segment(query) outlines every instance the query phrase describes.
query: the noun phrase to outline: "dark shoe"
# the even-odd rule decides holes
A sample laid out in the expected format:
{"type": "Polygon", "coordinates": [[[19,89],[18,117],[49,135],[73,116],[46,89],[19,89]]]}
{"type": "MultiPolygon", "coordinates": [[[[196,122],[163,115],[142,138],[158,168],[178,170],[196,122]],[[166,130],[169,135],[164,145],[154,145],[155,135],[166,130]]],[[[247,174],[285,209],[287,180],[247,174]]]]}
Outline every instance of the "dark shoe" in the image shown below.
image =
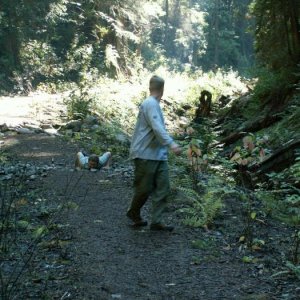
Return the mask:
{"type": "Polygon", "coordinates": [[[160,223],[155,223],[150,225],[150,230],[157,231],[167,231],[171,232],[175,229],[174,228],[173,226],[164,225],[160,223]]]}
{"type": "Polygon", "coordinates": [[[148,225],[147,221],[145,221],[139,216],[134,215],[131,211],[128,211],[126,215],[132,222],[133,220],[133,227],[141,227],[146,226],[148,225]]]}

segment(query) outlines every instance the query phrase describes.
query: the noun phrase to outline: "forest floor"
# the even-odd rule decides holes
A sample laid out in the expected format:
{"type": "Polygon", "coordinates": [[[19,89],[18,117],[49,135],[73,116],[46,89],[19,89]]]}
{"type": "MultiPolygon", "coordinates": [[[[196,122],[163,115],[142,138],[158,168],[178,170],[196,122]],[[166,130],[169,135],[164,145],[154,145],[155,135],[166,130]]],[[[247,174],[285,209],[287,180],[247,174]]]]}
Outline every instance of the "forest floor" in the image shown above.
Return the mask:
{"type": "MultiPolygon", "coordinates": [[[[151,232],[149,228],[133,229],[125,216],[127,207],[132,197],[132,178],[118,172],[120,166],[130,169],[130,162],[116,162],[111,169],[98,172],[74,171],[74,158],[79,146],[62,137],[55,137],[44,134],[16,134],[9,133],[0,137],[2,147],[9,155],[11,164],[24,163],[39,167],[50,166],[45,174],[27,182],[28,188],[36,197],[46,199],[48,207],[54,206],[59,203],[76,203],[75,209],[70,209],[47,221],[47,214],[42,221],[46,224],[50,222],[60,225],[40,243],[34,253],[28,271],[25,271],[15,293],[15,299],[117,299],[134,300],[209,299],[213,300],[222,299],[299,299],[300,295],[299,281],[288,275],[272,277],[274,273],[281,271],[283,253],[287,253],[290,246],[291,229],[280,223],[268,219],[262,220],[253,226],[254,234],[265,240],[265,246],[254,253],[245,252],[239,240],[245,226],[245,217],[237,199],[228,199],[220,216],[215,220],[214,225],[209,231],[201,228],[192,228],[182,225],[176,204],[171,202],[165,217],[167,222],[176,226],[174,232],[151,232]],[[243,260],[245,256],[252,257],[249,261],[243,260]]],[[[148,202],[143,213],[147,219],[150,204],[148,202]]]]}

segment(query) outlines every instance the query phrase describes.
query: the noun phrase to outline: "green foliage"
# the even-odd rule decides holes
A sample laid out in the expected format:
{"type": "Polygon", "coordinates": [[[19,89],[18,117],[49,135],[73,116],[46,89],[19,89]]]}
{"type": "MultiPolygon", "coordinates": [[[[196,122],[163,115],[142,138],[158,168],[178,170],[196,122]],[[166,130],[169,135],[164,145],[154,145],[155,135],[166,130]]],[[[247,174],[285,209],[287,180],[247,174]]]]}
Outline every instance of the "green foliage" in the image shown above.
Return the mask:
{"type": "Polygon", "coordinates": [[[205,188],[203,194],[201,194],[192,189],[182,187],[178,187],[178,189],[183,195],[183,197],[188,201],[186,203],[184,202],[187,207],[181,208],[179,211],[184,214],[183,224],[190,226],[197,227],[209,226],[213,221],[213,220],[218,214],[223,205],[222,199],[232,193],[231,189],[223,185],[223,183],[221,179],[217,177],[210,177],[207,183],[203,183],[199,182],[199,185],[202,185],[202,188],[205,188]]]}
{"type": "Polygon", "coordinates": [[[0,164],[4,164],[7,160],[7,153],[2,150],[0,150],[0,164]]]}
{"type": "Polygon", "coordinates": [[[300,265],[296,265],[288,261],[286,263],[286,267],[288,270],[281,271],[276,273],[271,276],[274,278],[283,275],[293,274],[296,277],[300,280],[300,265]]]}
{"type": "Polygon", "coordinates": [[[115,159],[119,156],[122,157],[128,157],[129,151],[129,144],[125,133],[121,131],[119,127],[115,125],[107,123],[102,125],[99,129],[89,136],[91,139],[90,148],[90,152],[98,155],[103,154],[104,151],[111,151],[115,159]],[[123,136],[125,140],[122,142],[116,138],[120,135],[123,136]]]}
{"type": "Polygon", "coordinates": [[[192,248],[202,250],[210,250],[215,247],[216,247],[215,239],[214,238],[210,238],[208,239],[202,239],[192,240],[191,244],[192,248]]]}
{"type": "Polygon", "coordinates": [[[300,47],[299,40],[299,23],[298,19],[299,15],[299,5],[293,0],[282,1],[280,0],[257,0],[252,1],[251,10],[256,19],[256,50],[261,63],[269,69],[274,70],[278,70],[288,68],[296,65],[299,61],[299,51],[300,47]]]}
{"type": "Polygon", "coordinates": [[[242,70],[250,66],[252,62],[253,48],[253,37],[252,32],[247,29],[253,25],[253,19],[250,18],[248,12],[248,6],[252,0],[242,0],[240,1],[200,1],[206,13],[205,20],[207,24],[206,28],[204,29],[206,37],[205,44],[198,50],[202,51],[202,55],[198,59],[199,63],[203,64],[205,69],[212,69],[218,67],[229,67],[233,66],[242,70]]]}
{"type": "MultiPolygon", "coordinates": [[[[203,66],[202,56],[206,54],[206,63],[214,54],[213,36],[217,32],[212,20],[217,11],[214,4],[208,4],[204,1],[153,1],[141,0],[137,6],[134,0],[118,1],[110,1],[96,0],[76,2],[68,0],[47,0],[34,4],[29,1],[5,0],[0,9],[0,63],[1,71],[0,90],[9,89],[14,85],[16,90],[28,92],[45,82],[54,86],[66,81],[79,83],[83,73],[95,69],[102,75],[107,74],[111,77],[126,78],[139,75],[143,70],[145,65],[152,71],[163,65],[172,70],[195,72],[195,67],[203,66]]],[[[244,35],[239,35],[234,28],[241,28],[240,23],[246,14],[244,1],[241,9],[232,0],[230,5],[222,7],[222,19],[226,25],[219,36],[219,44],[227,54],[222,56],[222,61],[215,63],[219,66],[228,65],[241,66],[234,58],[241,57],[245,60],[249,59],[244,50],[240,51],[240,46],[245,44],[244,35]],[[233,18],[227,18],[231,13],[228,8],[233,6],[236,11],[233,18]]]]}
{"type": "Polygon", "coordinates": [[[57,65],[58,59],[54,52],[52,47],[47,43],[36,40],[29,40],[28,42],[23,44],[20,50],[20,58],[22,62],[24,71],[27,76],[31,76],[27,79],[33,79],[35,80],[42,79],[49,82],[51,78],[58,77],[62,75],[62,68],[57,65]]]}
{"type": "Polygon", "coordinates": [[[195,81],[191,83],[186,96],[186,102],[193,104],[198,104],[198,100],[202,90],[208,90],[212,95],[212,99],[215,103],[221,95],[225,95],[233,97],[238,94],[247,93],[247,80],[239,75],[238,72],[231,70],[227,71],[223,69],[217,69],[216,71],[202,72],[197,72],[192,75],[192,78],[195,78],[195,81]]]}
{"type": "Polygon", "coordinates": [[[289,270],[300,280],[300,265],[294,265],[293,263],[289,262],[287,262],[286,265],[289,270]]]}
{"type": "Polygon", "coordinates": [[[251,164],[260,162],[264,160],[266,155],[267,155],[271,152],[270,151],[267,147],[268,140],[268,136],[264,136],[261,138],[252,134],[249,135],[243,138],[243,145],[241,146],[236,146],[232,152],[230,161],[235,163],[239,165],[246,166],[251,164]]]}
{"type": "Polygon", "coordinates": [[[87,115],[92,113],[92,109],[95,102],[95,99],[92,97],[90,95],[87,88],[80,88],[79,90],[75,90],[71,91],[69,95],[64,100],[64,104],[66,105],[67,109],[67,114],[69,119],[84,119],[87,115]]]}
{"type": "Polygon", "coordinates": [[[258,198],[263,202],[268,212],[270,212],[274,217],[279,219],[284,222],[293,226],[300,226],[300,191],[295,185],[299,184],[300,172],[300,156],[298,156],[296,160],[295,164],[290,167],[279,173],[272,173],[268,174],[269,180],[272,186],[271,190],[258,189],[257,194],[258,198]]]}
{"type": "Polygon", "coordinates": [[[290,100],[288,105],[286,109],[281,112],[283,118],[273,126],[265,129],[260,133],[269,136],[269,142],[274,148],[280,145],[284,144],[293,139],[296,140],[300,138],[300,96],[294,96],[294,98],[290,100]]]}

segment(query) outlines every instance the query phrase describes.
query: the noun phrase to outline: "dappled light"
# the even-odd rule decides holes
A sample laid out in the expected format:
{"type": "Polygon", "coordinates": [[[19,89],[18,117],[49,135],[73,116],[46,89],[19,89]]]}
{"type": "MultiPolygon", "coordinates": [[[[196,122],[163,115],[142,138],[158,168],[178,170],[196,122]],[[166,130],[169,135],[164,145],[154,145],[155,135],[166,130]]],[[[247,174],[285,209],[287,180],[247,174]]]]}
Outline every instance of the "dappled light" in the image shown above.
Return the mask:
{"type": "Polygon", "coordinates": [[[4,300],[23,299],[75,299],[173,300],[195,299],[200,300],[233,299],[243,300],[300,299],[300,74],[300,4],[292,0],[188,0],[123,0],[47,0],[43,1],[3,0],[0,11],[0,298],[4,300]]]}

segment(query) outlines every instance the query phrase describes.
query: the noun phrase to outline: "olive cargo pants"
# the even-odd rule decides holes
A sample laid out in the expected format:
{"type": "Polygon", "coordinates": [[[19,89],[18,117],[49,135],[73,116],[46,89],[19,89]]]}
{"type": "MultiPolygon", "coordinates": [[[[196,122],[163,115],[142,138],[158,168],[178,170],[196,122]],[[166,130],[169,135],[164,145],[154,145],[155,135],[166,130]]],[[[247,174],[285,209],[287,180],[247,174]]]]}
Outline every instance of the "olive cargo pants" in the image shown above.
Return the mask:
{"type": "Polygon", "coordinates": [[[143,206],[151,194],[152,205],[151,216],[151,223],[153,224],[160,223],[162,215],[167,205],[167,197],[170,191],[168,164],[168,161],[159,161],[139,159],[134,160],[135,167],[134,176],[134,194],[129,211],[139,218],[140,214],[140,211],[143,206]]]}

